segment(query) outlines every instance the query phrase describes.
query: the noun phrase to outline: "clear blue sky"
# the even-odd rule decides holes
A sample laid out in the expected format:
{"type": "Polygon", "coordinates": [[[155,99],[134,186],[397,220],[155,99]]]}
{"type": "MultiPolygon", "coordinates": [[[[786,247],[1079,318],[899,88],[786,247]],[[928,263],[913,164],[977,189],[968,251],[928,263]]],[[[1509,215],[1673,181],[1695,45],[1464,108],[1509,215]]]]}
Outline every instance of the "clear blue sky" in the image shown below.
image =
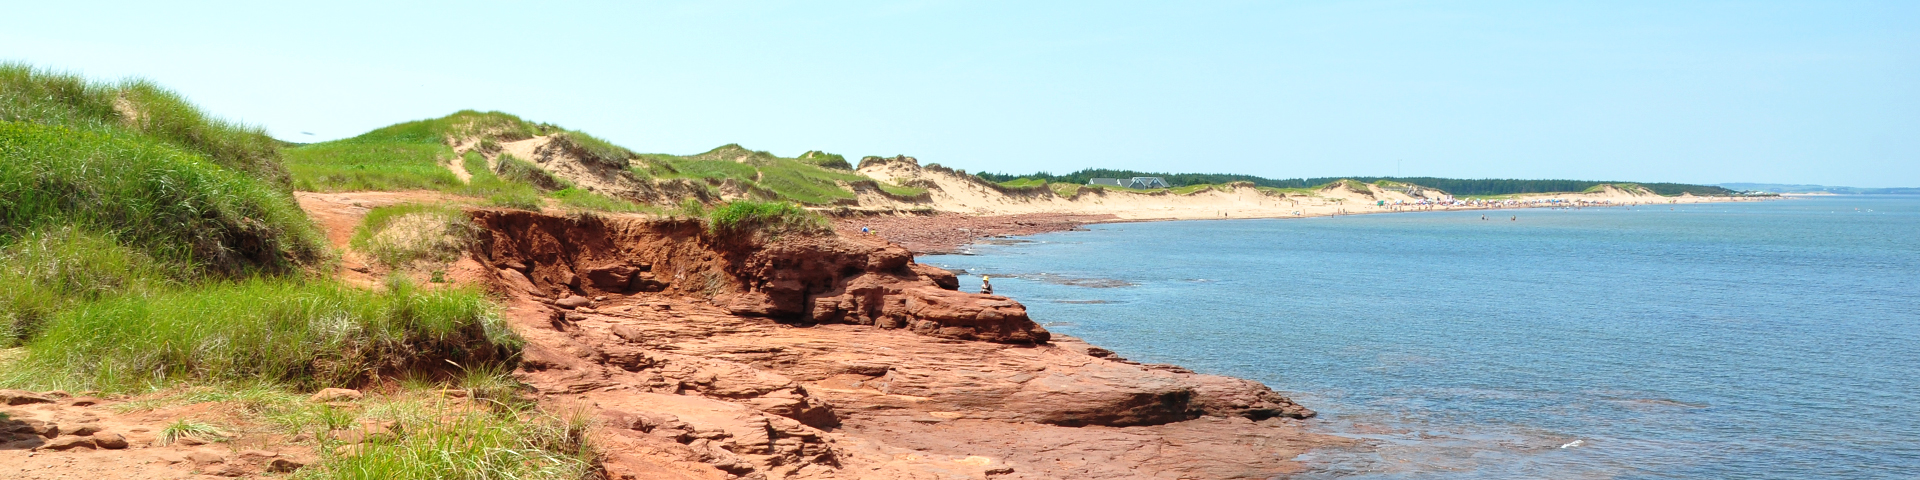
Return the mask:
{"type": "Polygon", "coordinates": [[[1090,167],[1294,177],[1379,175],[1596,179],[1709,183],[1744,181],[1885,187],[1920,185],[1920,2],[1124,2],[823,2],[588,4],[501,3],[311,2],[283,5],[71,2],[11,3],[0,16],[0,58],[106,78],[140,75],[176,89],[217,114],[262,126],[292,142],[342,138],[401,121],[441,116],[460,109],[499,110],[596,134],[640,151],[686,154],[733,142],[786,156],[817,148],[849,156],[905,154],[971,171],[1067,171],[1090,167]]]}

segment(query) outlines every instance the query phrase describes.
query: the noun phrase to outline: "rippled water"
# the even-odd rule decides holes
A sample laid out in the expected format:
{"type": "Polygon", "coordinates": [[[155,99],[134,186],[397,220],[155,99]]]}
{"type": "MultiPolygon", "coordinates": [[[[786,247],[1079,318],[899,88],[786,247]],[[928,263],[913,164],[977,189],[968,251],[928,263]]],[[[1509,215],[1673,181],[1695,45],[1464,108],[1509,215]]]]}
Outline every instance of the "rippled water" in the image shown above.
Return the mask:
{"type": "Polygon", "coordinates": [[[1920,196],[1844,196],[1763,202],[1607,209],[1506,211],[1484,222],[1478,212],[1438,212],[1308,219],[1201,221],[1097,225],[1091,231],[1044,234],[1023,243],[976,246],[973,255],[927,256],[920,261],[966,271],[962,288],[977,288],[979,274],[993,275],[997,292],[1025,302],[1037,321],[1135,359],[1260,380],[1322,413],[1315,425],[1337,434],[1368,439],[1376,447],[1359,452],[1315,452],[1303,457],[1317,469],[1303,478],[1913,478],[1920,473],[1920,196]]]}

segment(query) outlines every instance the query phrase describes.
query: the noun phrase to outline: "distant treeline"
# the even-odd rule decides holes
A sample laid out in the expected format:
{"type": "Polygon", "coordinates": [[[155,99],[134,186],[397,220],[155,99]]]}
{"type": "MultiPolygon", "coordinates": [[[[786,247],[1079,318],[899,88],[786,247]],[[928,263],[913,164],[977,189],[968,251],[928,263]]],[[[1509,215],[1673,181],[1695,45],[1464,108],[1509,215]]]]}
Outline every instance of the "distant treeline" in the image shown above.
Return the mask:
{"type": "Polygon", "coordinates": [[[987,172],[977,173],[979,177],[996,183],[1024,178],[1045,180],[1049,182],[1084,184],[1093,178],[1126,178],[1138,176],[1162,177],[1173,187],[1203,184],[1221,184],[1239,181],[1249,182],[1259,186],[1279,188],[1313,188],[1346,178],[1369,183],[1384,181],[1407,183],[1441,190],[1456,195],[1500,195],[1530,193],[1578,192],[1603,184],[1633,184],[1645,187],[1660,195],[1679,195],[1683,193],[1698,195],[1727,195],[1737,193],[1724,187],[1671,183],[1617,182],[1567,180],[1477,179],[1461,179],[1426,177],[1338,177],[1275,179],[1242,174],[1175,174],[1103,169],[1085,169],[1062,175],[1055,175],[1045,172],[1021,175],[987,172]]]}

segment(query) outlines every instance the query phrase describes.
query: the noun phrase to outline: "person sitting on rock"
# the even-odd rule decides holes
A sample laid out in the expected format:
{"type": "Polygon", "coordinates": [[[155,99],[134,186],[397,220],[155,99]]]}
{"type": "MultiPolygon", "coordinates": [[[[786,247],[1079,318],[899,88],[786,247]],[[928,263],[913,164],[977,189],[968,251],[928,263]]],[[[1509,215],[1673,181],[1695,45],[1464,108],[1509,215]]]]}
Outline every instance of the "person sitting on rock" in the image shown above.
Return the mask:
{"type": "Polygon", "coordinates": [[[993,289],[990,283],[990,276],[982,275],[982,281],[981,294],[993,294],[993,289]]]}

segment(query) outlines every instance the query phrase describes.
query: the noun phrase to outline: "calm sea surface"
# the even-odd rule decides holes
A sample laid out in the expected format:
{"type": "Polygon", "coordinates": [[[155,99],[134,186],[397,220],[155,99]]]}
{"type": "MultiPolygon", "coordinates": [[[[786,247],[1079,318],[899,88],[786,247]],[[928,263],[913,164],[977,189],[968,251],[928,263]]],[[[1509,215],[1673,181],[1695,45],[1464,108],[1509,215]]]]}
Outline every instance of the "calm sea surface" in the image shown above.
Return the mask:
{"type": "Polygon", "coordinates": [[[1318,429],[1370,441],[1375,447],[1357,452],[1315,452],[1302,457],[1317,468],[1307,478],[1920,478],[1920,196],[1841,196],[1764,202],[1571,210],[1542,209],[1481,212],[1416,213],[1329,218],[1109,224],[972,248],[974,255],[923,256],[922,262],[965,271],[963,289],[977,289],[980,274],[993,275],[996,291],[1026,303],[1036,321],[1135,359],[1260,380],[1320,412],[1318,429]]]}

